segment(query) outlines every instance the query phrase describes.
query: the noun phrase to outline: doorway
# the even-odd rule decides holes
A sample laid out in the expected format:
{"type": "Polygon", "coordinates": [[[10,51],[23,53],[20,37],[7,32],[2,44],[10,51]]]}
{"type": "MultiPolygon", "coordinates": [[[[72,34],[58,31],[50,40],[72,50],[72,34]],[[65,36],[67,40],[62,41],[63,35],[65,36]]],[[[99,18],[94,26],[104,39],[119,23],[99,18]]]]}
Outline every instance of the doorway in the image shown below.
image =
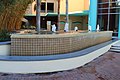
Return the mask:
{"type": "Polygon", "coordinates": [[[113,31],[113,36],[118,36],[118,25],[119,27],[118,23],[119,24],[118,21],[119,21],[118,18],[118,17],[120,13],[119,14],[120,6],[119,4],[118,6],[119,1],[117,0],[98,0],[98,15],[97,19],[98,17],[97,24],[101,25],[100,26],[100,30],[107,31],[113,31]]]}

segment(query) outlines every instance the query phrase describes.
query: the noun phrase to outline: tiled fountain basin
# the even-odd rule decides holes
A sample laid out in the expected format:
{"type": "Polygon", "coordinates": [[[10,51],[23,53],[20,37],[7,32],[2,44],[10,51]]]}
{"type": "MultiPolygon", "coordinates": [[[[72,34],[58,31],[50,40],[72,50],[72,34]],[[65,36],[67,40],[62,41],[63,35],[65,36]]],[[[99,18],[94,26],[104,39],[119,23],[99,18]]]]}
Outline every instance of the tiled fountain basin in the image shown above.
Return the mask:
{"type": "Polygon", "coordinates": [[[42,35],[32,34],[23,34],[25,35],[17,34],[13,34],[11,37],[11,54],[9,55],[14,56],[41,56],[50,55],[65,54],[69,54],[67,53],[76,51],[95,45],[108,41],[112,39],[112,31],[104,31],[102,32],[96,32],[80,33],[73,33],[57,34],[46,34],[42,35]]]}

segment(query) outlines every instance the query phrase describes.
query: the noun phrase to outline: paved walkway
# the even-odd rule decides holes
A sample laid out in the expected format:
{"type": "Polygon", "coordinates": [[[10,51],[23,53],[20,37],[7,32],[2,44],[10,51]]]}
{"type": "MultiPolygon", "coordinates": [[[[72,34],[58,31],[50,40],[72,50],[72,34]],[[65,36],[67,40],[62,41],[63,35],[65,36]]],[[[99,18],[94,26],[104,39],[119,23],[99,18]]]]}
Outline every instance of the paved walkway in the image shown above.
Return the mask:
{"type": "Polygon", "coordinates": [[[6,74],[0,73],[0,80],[120,80],[120,53],[111,52],[107,52],[107,53],[103,55],[82,67],[75,69],[67,71],[59,72],[55,73],[43,74],[6,74]]]}

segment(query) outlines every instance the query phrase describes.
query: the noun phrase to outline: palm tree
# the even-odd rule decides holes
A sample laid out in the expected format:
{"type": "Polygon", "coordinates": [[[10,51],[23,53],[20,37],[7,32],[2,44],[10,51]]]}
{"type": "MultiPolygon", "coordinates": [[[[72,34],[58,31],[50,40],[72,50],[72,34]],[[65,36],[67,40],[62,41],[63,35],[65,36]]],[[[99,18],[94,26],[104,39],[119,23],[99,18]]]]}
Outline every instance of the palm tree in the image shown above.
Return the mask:
{"type": "Polygon", "coordinates": [[[40,23],[41,21],[40,18],[41,20],[40,15],[41,9],[40,4],[41,6],[41,0],[37,0],[36,11],[36,20],[37,32],[40,33],[40,23]]]}
{"type": "Polygon", "coordinates": [[[27,8],[29,7],[27,6],[33,2],[33,0],[0,0],[0,31],[4,29],[7,29],[9,31],[14,31],[16,28],[16,30],[21,28],[22,21],[20,20],[23,18],[27,8]]]}
{"type": "Polygon", "coordinates": [[[60,30],[60,0],[58,0],[58,30],[60,30]]]}
{"type": "Polygon", "coordinates": [[[69,21],[68,8],[68,0],[66,0],[66,23],[64,29],[65,32],[68,32],[69,30],[69,21]]]}
{"type": "Polygon", "coordinates": [[[69,19],[68,10],[68,0],[66,0],[66,23],[69,23],[69,19]]]}

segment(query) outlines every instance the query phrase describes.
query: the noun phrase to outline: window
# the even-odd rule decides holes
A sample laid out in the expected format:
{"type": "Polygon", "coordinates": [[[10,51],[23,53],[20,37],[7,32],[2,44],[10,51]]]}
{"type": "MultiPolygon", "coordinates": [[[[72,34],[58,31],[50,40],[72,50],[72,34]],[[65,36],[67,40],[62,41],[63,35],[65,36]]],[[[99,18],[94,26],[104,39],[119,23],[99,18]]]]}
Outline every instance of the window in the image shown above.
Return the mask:
{"type": "Polygon", "coordinates": [[[45,12],[46,8],[46,4],[45,3],[41,3],[41,12],[45,12]]]}
{"type": "MultiPolygon", "coordinates": [[[[41,12],[45,12],[46,9],[44,8],[46,8],[46,4],[45,3],[41,3],[41,12]]],[[[36,11],[36,3],[34,6],[34,11],[36,11]]]]}
{"type": "Polygon", "coordinates": [[[120,7],[118,4],[119,4],[119,0],[98,0],[98,23],[100,26],[102,30],[108,30],[117,31],[118,27],[118,17],[120,13],[119,11],[120,7]]]}
{"type": "Polygon", "coordinates": [[[36,11],[36,4],[34,4],[34,11],[36,11]]]}
{"type": "Polygon", "coordinates": [[[54,12],[54,3],[47,3],[47,12],[54,12]]]}
{"type": "MultiPolygon", "coordinates": [[[[47,7],[47,12],[54,12],[54,3],[47,3],[47,4],[44,2],[42,2],[41,5],[41,12],[46,12],[46,5],[47,7]]],[[[36,11],[36,3],[34,6],[34,11],[36,11]]]]}

